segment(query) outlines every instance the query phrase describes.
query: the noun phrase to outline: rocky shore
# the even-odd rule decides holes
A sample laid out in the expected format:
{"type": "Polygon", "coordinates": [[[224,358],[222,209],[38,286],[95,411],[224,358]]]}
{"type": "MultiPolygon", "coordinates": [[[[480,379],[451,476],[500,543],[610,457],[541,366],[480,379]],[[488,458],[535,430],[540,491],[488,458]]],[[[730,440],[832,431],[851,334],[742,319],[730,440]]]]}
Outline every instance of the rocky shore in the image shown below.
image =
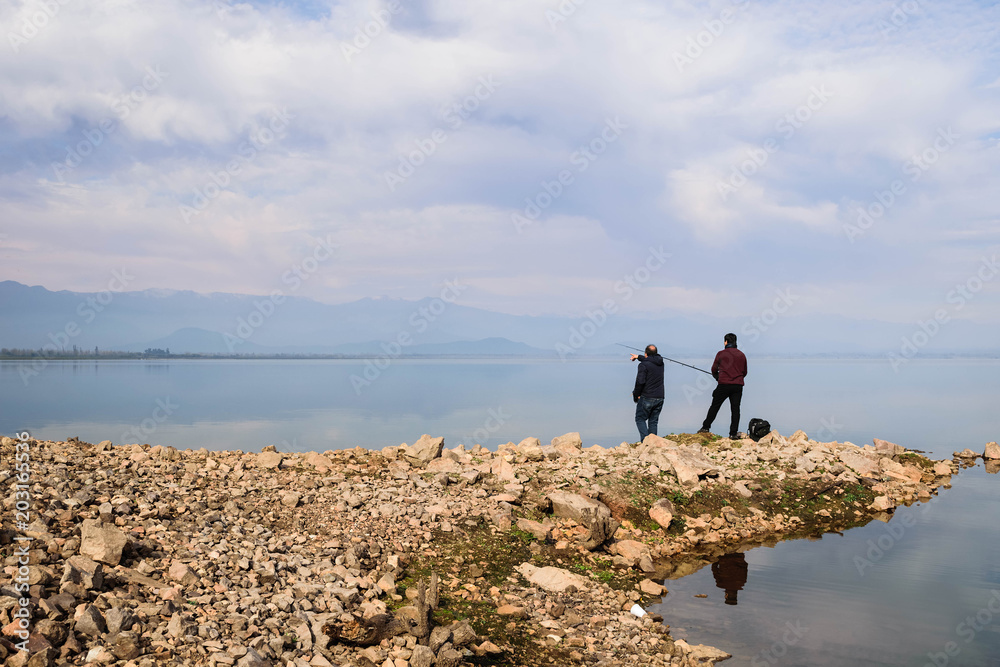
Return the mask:
{"type": "MultiPolygon", "coordinates": [[[[498,448],[445,448],[443,439],[424,436],[410,446],[305,453],[216,451],[3,438],[0,449],[4,462],[4,567],[0,583],[0,659],[10,666],[95,665],[212,665],[312,667],[456,667],[460,665],[711,665],[730,656],[722,650],[673,640],[663,620],[640,610],[668,593],[662,583],[735,550],[786,537],[815,535],[885,518],[896,506],[930,498],[974,451],[958,452],[954,461],[934,461],[881,439],[868,446],[813,440],[800,430],[787,438],[773,431],[759,442],[686,434],[608,448],[584,447],[578,433],[565,434],[544,446],[534,437],[498,448]]],[[[984,456],[1000,459],[1000,448],[990,442],[984,456]]]]}

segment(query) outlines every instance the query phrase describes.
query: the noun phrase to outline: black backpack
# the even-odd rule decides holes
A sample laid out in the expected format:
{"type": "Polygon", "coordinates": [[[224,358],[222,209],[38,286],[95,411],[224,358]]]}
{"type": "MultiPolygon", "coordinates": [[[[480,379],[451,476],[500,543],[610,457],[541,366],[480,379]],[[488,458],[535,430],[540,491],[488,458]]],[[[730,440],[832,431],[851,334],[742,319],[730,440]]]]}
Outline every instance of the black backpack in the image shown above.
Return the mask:
{"type": "Polygon", "coordinates": [[[771,426],[769,422],[765,420],[757,418],[754,418],[750,420],[748,427],[748,436],[755,441],[758,441],[765,436],[771,431],[771,426]]]}

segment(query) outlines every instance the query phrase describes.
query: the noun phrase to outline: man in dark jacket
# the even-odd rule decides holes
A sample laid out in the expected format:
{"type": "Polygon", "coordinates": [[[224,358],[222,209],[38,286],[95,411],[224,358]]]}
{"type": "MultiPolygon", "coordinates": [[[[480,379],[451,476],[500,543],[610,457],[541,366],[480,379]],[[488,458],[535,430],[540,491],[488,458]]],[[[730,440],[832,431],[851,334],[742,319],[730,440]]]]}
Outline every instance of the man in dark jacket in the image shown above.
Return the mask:
{"type": "Polygon", "coordinates": [[[729,399],[731,410],[731,421],[729,433],[730,438],[735,439],[739,436],[740,406],[745,378],[747,374],[747,360],[745,356],[737,347],[737,336],[731,332],[724,336],[725,349],[717,353],[711,371],[713,376],[719,383],[713,394],[713,400],[704,423],[698,433],[709,433],[712,424],[725,400],[729,399]]]}
{"type": "Polygon", "coordinates": [[[645,356],[637,355],[630,355],[631,360],[640,360],[633,392],[633,399],[636,404],[636,422],[640,435],[640,441],[645,439],[648,434],[657,434],[658,419],[662,408],[664,397],[664,362],[654,345],[650,345],[645,348],[645,356]]]}

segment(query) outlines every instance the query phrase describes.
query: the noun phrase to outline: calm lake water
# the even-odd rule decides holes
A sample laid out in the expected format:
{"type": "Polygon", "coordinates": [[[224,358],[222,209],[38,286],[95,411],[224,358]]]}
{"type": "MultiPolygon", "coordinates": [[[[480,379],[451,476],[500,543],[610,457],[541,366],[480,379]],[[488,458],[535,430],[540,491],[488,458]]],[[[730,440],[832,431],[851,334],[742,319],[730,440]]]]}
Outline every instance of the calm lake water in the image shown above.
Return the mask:
{"type": "MultiPolygon", "coordinates": [[[[226,361],[53,362],[25,382],[19,362],[0,362],[0,433],[27,430],[37,438],[147,443],[199,448],[257,450],[272,443],[283,451],[319,451],[360,446],[374,448],[414,441],[423,433],[445,436],[447,445],[481,443],[494,449],[501,443],[534,435],[545,441],[567,431],[580,431],[585,443],[611,446],[637,439],[630,394],[636,368],[627,361],[559,361],[397,360],[362,385],[351,377],[366,378],[364,361],[226,361]]],[[[748,552],[666,584],[671,592],[658,607],[675,636],[720,647],[734,654],[732,665],[949,665],[1000,666],[1000,478],[978,467],[953,478],[954,487],[928,503],[898,510],[893,519],[814,540],[788,541],[748,552]]],[[[944,458],[967,446],[979,451],[987,441],[1000,439],[997,399],[999,360],[915,360],[895,371],[883,360],[751,360],[743,407],[743,429],[750,417],[763,417],[785,435],[799,428],[819,439],[868,443],[876,436],[944,458]]],[[[696,431],[709,404],[711,387],[698,372],[668,364],[666,401],[659,433],[696,431]]],[[[724,407],[714,431],[725,430],[729,407],[724,407]]],[[[706,368],[709,359],[682,360],[706,368]]]]}

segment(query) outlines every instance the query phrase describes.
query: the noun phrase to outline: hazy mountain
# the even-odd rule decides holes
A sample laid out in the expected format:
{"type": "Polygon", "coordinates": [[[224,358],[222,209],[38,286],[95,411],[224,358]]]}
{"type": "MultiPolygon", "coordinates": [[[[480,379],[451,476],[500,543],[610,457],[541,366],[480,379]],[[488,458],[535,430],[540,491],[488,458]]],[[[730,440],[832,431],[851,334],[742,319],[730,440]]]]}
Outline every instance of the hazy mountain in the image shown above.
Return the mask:
{"type": "Polygon", "coordinates": [[[741,347],[754,353],[774,355],[898,353],[904,337],[916,339],[927,353],[997,353],[979,327],[962,320],[942,324],[933,336],[924,336],[919,326],[827,316],[788,314],[755,322],[744,318],[695,318],[668,311],[653,319],[593,312],[589,318],[515,316],[434,300],[367,299],[334,306],[303,298],[287,297],[278,304],[262,296],[163,290],[93,294],[49,290],[8,281],[0,283],[0,348],[38,348],[50,343],[63,347],[143,350],[148,347],[168,348],[175,353],[189,352],[382,354],[396,343],[405,354],[479,354],[518,355],[625,354],[613,344],[620,342],[639,347],[654,341],[666,354],[708,356],[720,347],[722,335],[730,330],[740,335],[741,347]]]}

